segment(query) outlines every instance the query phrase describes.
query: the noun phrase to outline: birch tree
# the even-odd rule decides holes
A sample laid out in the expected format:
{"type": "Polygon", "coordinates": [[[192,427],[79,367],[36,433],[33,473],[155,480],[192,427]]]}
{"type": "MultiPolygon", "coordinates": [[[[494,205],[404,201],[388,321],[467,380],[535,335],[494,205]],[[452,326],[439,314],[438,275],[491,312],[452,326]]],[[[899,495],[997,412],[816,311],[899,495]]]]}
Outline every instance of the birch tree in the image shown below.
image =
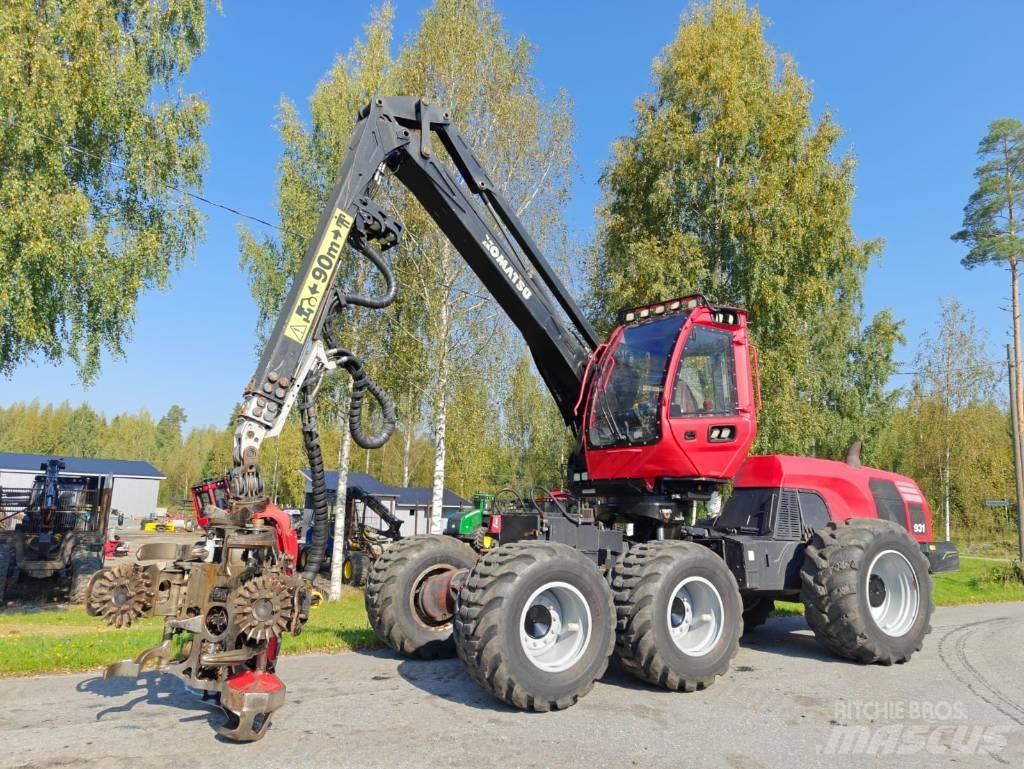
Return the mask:
{"type": "MultiPolygon", "coordinates": [[[[496,185],[504,192],[540,244],[546,243],[561,226],[561,211],[568,194],[572,159],[569,143],[572,132],[571,110],[564,92],[546,102],[532,71],[532,46],[523,38],[512,40],[489,0],[438,0],[423,15],[421,25],[398,55],[395,80],[403,92],[429,96],[451,112],[455,124],[496,185]]],[[[498,308],[449,243],[418,206],[405,206],[398,209],[406,224],[407,253],[402,262],[400,277],[422,303],[427,372],[431,386],[428,402],[434,446],[431,530],[440,531],[442,501],[445,481],[449,411],[463,373],[473,371],[478,387],[489,387],[487,380],[511,368],[517,355],[495,355],[521,349],[498,308]],[[480,364],[490,360],[495,366],[489,369],[480,364]]]]}
{"type": "Polygon", "coordinates": [[[201,136],[208,108],[197,95],[180,92],[177,85],[205,44],[206,0],[4,0],[0,21],[0,237],[0,259],[5,271],[0,286],[0,374],[9,374],[26,360],[71,361],[85,382],[96,378],[104,351],[118,357],[133,328],[137,301],[142,291],[166,288],[174,271],[191,255],[202,233],[201,218],[191,199],[175,189],[199,189],[207,152],[201,136]]]}

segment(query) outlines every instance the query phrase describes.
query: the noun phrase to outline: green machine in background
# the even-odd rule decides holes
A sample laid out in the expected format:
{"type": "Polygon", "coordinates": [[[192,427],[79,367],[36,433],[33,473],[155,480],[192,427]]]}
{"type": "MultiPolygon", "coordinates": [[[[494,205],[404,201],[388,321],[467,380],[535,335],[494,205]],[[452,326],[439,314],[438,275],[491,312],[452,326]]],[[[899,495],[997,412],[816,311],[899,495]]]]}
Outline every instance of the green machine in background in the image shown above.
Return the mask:
{"type": "Polygon", "coordinates": [[[490,539],[487,527],[487,521],[490,517],[495,496],[494,494],[478,492],[473,497],[474,508],[470,510],[453,511],[447,518],[444,533],[468,542],[478,550],[486,549],[491,543],[485,540],[490,539]]]}

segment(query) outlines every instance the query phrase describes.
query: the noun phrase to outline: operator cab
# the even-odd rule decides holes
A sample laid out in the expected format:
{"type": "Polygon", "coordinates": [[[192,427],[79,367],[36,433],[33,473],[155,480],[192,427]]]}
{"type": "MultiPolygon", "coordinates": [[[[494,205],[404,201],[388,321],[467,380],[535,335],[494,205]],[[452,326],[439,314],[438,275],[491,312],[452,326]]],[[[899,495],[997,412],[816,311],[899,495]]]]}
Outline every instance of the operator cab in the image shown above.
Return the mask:
{"type": "Polygon", "coordinates": [[[587,476],[580,481],[642,481],[648,489],[670,493],[683,487],[692,492],[696,480],[707,486],[706,494],[732,477],[745,457],[756,434],[755,371],[750,355],[745,312],[736,308],[712,305],[704,296],[694,296],[620,312],[620,322],[607,343],[595,352],[583,425],[587,476]]]}

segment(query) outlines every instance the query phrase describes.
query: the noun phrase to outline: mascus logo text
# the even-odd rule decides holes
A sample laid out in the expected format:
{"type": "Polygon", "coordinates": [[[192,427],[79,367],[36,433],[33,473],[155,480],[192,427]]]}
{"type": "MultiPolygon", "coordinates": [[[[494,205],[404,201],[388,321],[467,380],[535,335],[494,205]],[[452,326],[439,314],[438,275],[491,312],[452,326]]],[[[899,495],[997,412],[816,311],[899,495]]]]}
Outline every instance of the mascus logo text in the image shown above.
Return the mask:
{"type": "Polygon", "coordinates": [[[519,291],[524,300],[529,300],[532,295],[532,291],[527,285],[522,277],[503,254],[498,246],[493,240],[490,235],[486,235],[482,242],[483,246],[489,253],[494,261],[508,277],[513,286],[519,291]]]}

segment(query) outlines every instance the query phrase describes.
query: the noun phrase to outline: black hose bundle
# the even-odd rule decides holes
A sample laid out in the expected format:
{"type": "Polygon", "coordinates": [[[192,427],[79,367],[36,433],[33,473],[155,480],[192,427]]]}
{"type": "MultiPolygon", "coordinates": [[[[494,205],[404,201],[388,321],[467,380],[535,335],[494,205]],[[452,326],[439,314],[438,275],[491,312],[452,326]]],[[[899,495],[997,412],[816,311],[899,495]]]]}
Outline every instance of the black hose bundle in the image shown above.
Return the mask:
{"type": "Polygon", "coordinates": [[[397,422],[397,418],[394,403],[384,390],[367,374],[360,361],[353,356],[347,356],[343,365],[352,377],[352,390],[350,396],[349,419],[349,428],[355,442],[364,449],[376,449],[384,445],[393,433],[397,422]],[[362,424],[362,414],[363,400],[367,392],[376,399],[381,409],[382,423],[380,430],[371,436],[364,431],[362,424]]]}
{"type": "Polygon", "coordinates": [[[328,535],[329,515],[328,511],[326,482],[318,432],[318,420],[315,402],[315,388],[304,387],[302,393],[302,401],[300,405],[303,439],[309,463],[312,494],[313,524],[313,534],[308,550],[308,558],[303,578],[311,582],[318,574],[325,558],[328,535]]]}
{"type": "MultiPolygon", "coordinates": [[[[349,428],[354,441],[362,448],[373,449],[383,446],[392,435],[397,423],[397,419],[394,403],[384,390],[369,376],[358,358],[346,351],[336,349],[338,363],[353,377],[349,411],[349,428]],[[366,434],[362,424],[362,409],[367,392],[377,401],[381,409],[382,423],[380,430],[373,434],[366,434]]],[[[317,376],[303,387],[300,407],[304,443],[309,463],[312,494],[313,534],[308,550],[308,558],[303,578],[311,582],[318,574],[325,558],[329,523],[326,482],[320,445],[315,397],[320,382],[317,376]]],[[[338,291],[336,305],[330,314],[335,315],[347,304],[381,310],[395,300],[397,286],[393,273],[380,254],[363,240],[353,244],[356,249],[368,257],[381,273],[387,288],[384,294],[379,296],[365,296],[338,291]]],[[[329,319],[324,328],[325,338],[335,347],[329,319]]]]}

